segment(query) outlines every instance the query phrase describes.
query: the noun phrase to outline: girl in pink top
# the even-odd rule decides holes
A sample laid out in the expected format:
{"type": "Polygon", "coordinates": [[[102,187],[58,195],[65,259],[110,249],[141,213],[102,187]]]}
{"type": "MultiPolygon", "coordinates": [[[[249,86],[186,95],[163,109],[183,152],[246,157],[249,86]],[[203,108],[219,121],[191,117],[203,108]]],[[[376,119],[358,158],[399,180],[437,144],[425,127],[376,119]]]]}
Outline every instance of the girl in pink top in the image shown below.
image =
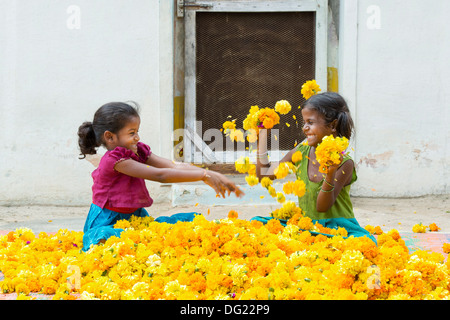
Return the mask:
{"type": "MultiPolygon", "coordinates": [[[[145,184],[145,179],[165,183],[190,182],[201,180],[213,188],[217,193],[225,197],[226,192],[229,196],[232,191],[239,197],[243,195],[242,191],[232,182],[223,175],[213,171],[209,171],[187,164],[174,162],[153,154],[149,146],[139,141],[140,118],[136,108],[126,103],[113,102],[104,105],[98,109],[92,122],[84,122],[79,128],[78,132],[80,149],[82,158],[89,154],[95,154],[98,147],[102,145],[106,147],[107,151],[101,159],[98,168],[93,171],[93,201],[84,227],[83,250],[87,251],[94,244],[104,241],[111,236],[119,236],[123,229],[113,229],[115,222],[122,219],[129,219],[131,215],[148,216],[147,211],[143,208],[151,206],[153,201],[149,194],[145,184]]],[[[182,213],[160,219],[165,222],[188,221],[193,219],[195,213],[182,213]]]]}

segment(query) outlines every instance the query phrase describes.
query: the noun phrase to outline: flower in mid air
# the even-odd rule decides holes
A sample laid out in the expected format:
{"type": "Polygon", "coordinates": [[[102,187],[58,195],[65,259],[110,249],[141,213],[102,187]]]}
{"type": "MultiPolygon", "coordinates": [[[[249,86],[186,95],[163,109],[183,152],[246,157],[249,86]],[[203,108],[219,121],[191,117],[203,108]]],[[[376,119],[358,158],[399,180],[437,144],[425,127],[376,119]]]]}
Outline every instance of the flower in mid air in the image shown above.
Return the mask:
{"type": "Polygon", "coordinates": [[[275,111],[279,113],[284,115],[285,114],[289,113],[291,109],[291,106],[287,100],[280,100],[279,102],[278,100],[275,106],[275,111]]]}
{"type": "Polygon", "coordinates": [[[235,165],[236,170],[240,173],[247,173],[251,167],[252,165],[249,160],[249,157],[240,157],[240,158],[236,160],[235,165]]]}
{"type": "Polygon", "coordinates": [[[291,158],[293,163],[296,164],[302,160],[302,153],[300,151],[296,151],[292,156],[292,158],[291,158]]]}
{"type": "Polygon", "coordinates": [[[235,129],[236,127],[235,120],[231,121],[225,121],[223,124],[223,129],[226,130],[235,129]]]}
{"type": "Polygon", "coordinates": [[[246,132],[247,134],[247,141],[251,143],[255,143],[256,142],[258,138],[258,134],[256,130],[254,129],[250,129],[246,132]]]}
{"type": "Polygon", "coordinates": [[[241,142],[245,142],[244,137],[244,132],[242,130],[238,129],[231,129],[229,133],[230,139],[233,141],[241,142]]]}
{"type": "Polygon", "coordinates": [[[298,196],[298,197],[302,197],[305,194],[306,190],[306,186],[304,182],[302,180],[298,179],[295,181],[290,181],[286,182],[283,186],[283,192],[286,194],[294,194],[298,196]]]}
{"type": "Polygon", "coordinates": [[[269,178],[267,177],[263,177],[261,180],[261,185],[263,188],[267,188],[272,185],[273,181],[269,178]]]}
{"type": "Polygon", "coordinates": [[[274,173],[277,179],[284,179],[289,173],[290,168],[288,164],[285,162],[281,162],[278,167],[275,169],[274,173]]]}
{"type": "Polygon", "coordinates": [[[316,80],[306,81],[302,86],[301,93],[306,100],[310,98],[312,96],[316,94],[321,91],[320,87],[317,83],[316,80]]]}
{"type": "Polygon", "coordinates": [[[285,200],[285,195],[281,192],[277,192],[276,197],[277,202],[282,203],[284,203],[286,199],[285,200]]]}
{"type": "Polygon", "coordinates": [[[254,186],[258,184],[259,182],[259,180],[257,176],[253,175],[249,175],[245,177],[245,179],[250,186],[254,186]]]}

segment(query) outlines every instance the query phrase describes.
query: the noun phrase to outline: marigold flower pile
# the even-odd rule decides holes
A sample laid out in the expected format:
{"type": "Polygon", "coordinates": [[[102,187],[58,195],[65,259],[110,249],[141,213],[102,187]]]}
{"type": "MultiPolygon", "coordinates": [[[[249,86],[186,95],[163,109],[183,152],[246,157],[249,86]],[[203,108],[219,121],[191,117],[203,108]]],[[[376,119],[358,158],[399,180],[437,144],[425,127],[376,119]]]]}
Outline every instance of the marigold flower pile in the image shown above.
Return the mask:
{"type": "Polygon", "coordinates": [[[270,220],[265,226],[261,222],[236,219],[237,213],[233,213],[228,219],[209,221],[202,215],[197,215],[193,222],[180,222],[172,224],[154,222],[151,218],[136,218],[119,221],[115,227],[125,228],[120,238],[112,237],[103,244],[94,246],[87,252],[82,252],[82,232],[63,230],[52,236],[42,232],[37,237],[28,229],[19,229],[0,238],[0,268],[5,278],[0,284],[3,293],[18,292],[23,299],[31,292],[54,294],[54,299],[225,299],[231,300],[246,299],[449,299],[449,262],[445,263],[443,255],[418,251],[410,254],[398,232],[394,230],[378,235],[378,247],[368,238],[345,238],[345,231],[335,231],[335,237],[320,235],[314,236],[310,233],[315,230],[325,233],[329,232],[300,214],[295,214],[284,228],[277,219],[270,220]]]}

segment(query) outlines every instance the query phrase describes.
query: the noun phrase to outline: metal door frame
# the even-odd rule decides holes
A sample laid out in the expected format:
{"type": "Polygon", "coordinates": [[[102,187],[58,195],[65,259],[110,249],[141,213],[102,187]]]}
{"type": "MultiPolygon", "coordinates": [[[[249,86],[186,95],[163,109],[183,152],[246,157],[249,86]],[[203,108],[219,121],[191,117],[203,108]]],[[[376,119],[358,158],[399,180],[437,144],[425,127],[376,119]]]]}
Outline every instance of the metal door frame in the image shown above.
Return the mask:
{"type": "MultiPolygon", "coordinates": [[[[183,13],[178,7],[177,11],[179,15],[184,15],[185,31],[185,53],[184,57],[185,63],[185,132],[190,132],[191,135],[196,135],[201,137],[201,133],[196,132],[196,21],[196,12],[203,12],[316,12],[316,27],[315,78],[318,84],[323,88],[327,88],[327,30],[328,8],[328,0],[273,0],[269,1],[263,0],[222,0],[219,2],[198,0],[200,1],[183,1],[183,13]]],[[[196,153],[194,138],[184,142],[184,161],[193,163],[197,159],[204,158],[205,152],[196,153]]],[[[269,152],[272,161],[277,161],[290,150],[278,150],[275,152],[269,152]]],[[[211,157],[211,152],[206,152],[206,158],[207,162],[214,162],[214,156],[211,157]]],[[[251,160],[255,157],[254,153],[249,155],[251,160]]],[[[234,156],[225,159],[235,158],[234,156]]],[[[203,147],[207,147],[203,142],[203,147]]]]}

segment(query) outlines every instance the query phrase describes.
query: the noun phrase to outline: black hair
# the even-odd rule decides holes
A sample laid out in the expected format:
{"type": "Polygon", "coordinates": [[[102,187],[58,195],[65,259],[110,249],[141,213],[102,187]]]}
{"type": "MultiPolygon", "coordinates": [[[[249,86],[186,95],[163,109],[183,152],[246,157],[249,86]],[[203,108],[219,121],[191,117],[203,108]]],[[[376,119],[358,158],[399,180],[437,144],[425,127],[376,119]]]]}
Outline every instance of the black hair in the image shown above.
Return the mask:
{"type": "Polygon", "coordinates": [[[105,131],[109,131],[116,134],[124,127],[131,118],[135,117],[139,117],[139,107],[137,103],[131,102],[134,106],[128,103],[118,102],[111,102],[100,107],[95,114],[92,122],[86,121],[78,128],[78,142],[81,152],[80,159],[84,159],[87,154],[97,154],[97,148],[105,143],[103,137],[105,131]]]}
{"type": "Polygon", "coordinates": [[[335,120],[337,120],[335,129],[338,136],[343,137],[350,139],[354,128],[354,124],[347,104],[345,100],[342,96],[337,93],[333,92],[325,92],[320,94],[314,95],[307,100],[305,104],[304,108],[308,108],[314,110],[320,113],[324,118],[327,124],[329,124],[335,120]]]}

